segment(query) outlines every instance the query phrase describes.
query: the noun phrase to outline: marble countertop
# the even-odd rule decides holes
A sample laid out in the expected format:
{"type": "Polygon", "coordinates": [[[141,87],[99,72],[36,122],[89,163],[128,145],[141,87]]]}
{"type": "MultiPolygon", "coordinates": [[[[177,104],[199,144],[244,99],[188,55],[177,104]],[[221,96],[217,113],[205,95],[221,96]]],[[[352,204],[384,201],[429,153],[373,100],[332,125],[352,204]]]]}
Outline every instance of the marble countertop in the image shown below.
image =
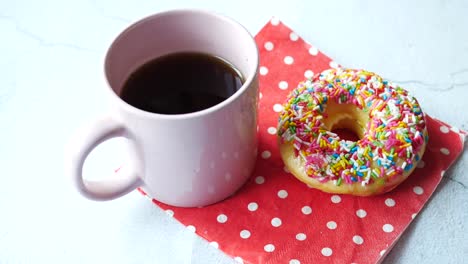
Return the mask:
{"type": "MultiPolygon", "coordinates": [[[[82,124],[109,109],[104,90],[103,60],[107,47],[118,33],[133,22],[147,15],[168,9],[193,7],[213,10],[234,18],[246,26],[253,35],[273,16],[277,16],[300,35],[342,65],[371,70],[399,83],[414,93],[427,113],[461,129],[468,129],[467,97],[468,93],[468,0],[443,1],[372,1],[288,1],[279,5],[274,1],[110,1],[60,1],[56,0],[28,1],[0,1],[0,129],[1,133],[0,160],[2,170],[0,189],[0,263],[234,263],[231,259],[183,227],[136,192],[110,202],[94,202],[81,197],[72,187],[63,170],[64,146],[72,132],[82,124]]],[[[468,256],[468,211],[465,207],[468,203],[468,157],[465,152],[446,175],[434,195],[387,257],[383,263],[465,263],[468,256]]],[[[117,138],[93,152],[84,173],[109,175],[126,157],[117,138]]]]}

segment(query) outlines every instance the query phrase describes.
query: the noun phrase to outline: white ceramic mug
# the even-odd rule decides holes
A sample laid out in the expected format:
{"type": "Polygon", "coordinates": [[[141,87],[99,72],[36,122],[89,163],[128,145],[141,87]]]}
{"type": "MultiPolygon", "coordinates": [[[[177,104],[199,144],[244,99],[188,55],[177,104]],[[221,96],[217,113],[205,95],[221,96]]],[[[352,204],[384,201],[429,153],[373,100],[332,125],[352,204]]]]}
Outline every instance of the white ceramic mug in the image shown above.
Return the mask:
{"type": "Polygon", "coordinates": [[[108,89],[112,107],[110,113],[82,128],[72,139],[67,149],[66,164],[67,173],[71,175],[78,190],[86,197],[96,200],[107,200],[119,197],[141,186],[151,197],[167,204],[184,207],[205,206],[222,200],[231,195],[243,185],[253,170],[257,154],[257,137],[256,133],[258,93],[258,51],[254,40],[247,30],[235,21],[220,15],[200,10],[175,10],[152,15],[132,25],[120,34],[109,48],[105,61],[105,72],[110,89],[108,89]],[[191,51],[206,53],[223,58],[235,66],[243,75],[245,82],[237,92],[219,104],[197,112],[177,115],[166,115],[143,111],[128,104],[118,96],[128,76],[145,62],[167,54],[191,51]],[[87,155],[98,145],[109,138],[122,136],[129,140],[131,159],[128,164],[124,164],[119,174],[110,180],[94,181],[83,179],[82,168],[87,155]]]}

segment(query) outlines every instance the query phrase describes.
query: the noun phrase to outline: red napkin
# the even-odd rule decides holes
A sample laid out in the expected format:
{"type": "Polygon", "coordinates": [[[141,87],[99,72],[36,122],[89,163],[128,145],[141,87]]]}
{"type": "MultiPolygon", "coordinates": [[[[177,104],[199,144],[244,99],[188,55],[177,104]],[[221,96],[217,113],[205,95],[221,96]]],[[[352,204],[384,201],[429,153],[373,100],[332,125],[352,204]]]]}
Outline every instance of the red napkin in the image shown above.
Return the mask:
{"type": "Polygon", "coordinates": [[[431,196],[447,169],[461,153],[466,133],[428,116],[427,123],[430,138],[426,152],[414,173],[402,184],[392,192],[380,196],[364,198],[342,195],[333,195],[309,188],[287,172],[280,157],[277,145],[276,132],[278,113],[288,93],[302,80],[337,64],[313,46],[305,42],[295,33],[276,19],[272,19],[256,36],[261,58],[260,78],[259,129],[259,155],[256,167],[250,180],[238,193],[220,203],[203,208],[179,208],[166,205],[154,200],[153,202],[213,245],[242,263],[358,263],[375,263],[381,261],[431,196]]]}

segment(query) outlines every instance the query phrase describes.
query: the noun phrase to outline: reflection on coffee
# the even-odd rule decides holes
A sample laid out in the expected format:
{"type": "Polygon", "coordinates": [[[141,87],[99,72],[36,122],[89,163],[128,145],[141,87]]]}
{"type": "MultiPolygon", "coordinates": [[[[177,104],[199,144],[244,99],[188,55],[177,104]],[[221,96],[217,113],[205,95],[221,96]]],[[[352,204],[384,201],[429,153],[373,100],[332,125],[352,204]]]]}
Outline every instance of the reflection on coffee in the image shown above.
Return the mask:
{"type": "Polygon", "coordinates": [[[234,66],[223,59],[218,57],[202,53],[188,52],[181,52],[167,55],[151,60],[133,72],[125,83],[120,94],[121,98],[130,105],[145,111],[161,114],[182,114],[196,112],[213,106],[223,101],[235,93],[242,85],[244,81],[242,75],[234,66]]]}

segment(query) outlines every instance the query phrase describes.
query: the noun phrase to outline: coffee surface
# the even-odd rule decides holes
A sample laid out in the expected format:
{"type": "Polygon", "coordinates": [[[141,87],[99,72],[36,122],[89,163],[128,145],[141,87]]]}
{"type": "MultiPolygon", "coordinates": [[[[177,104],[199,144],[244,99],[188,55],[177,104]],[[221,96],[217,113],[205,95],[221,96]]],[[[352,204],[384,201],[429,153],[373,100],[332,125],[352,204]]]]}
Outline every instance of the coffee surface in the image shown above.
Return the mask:
{"type": "Polygon", "coordinates": [[[223,59],[208,54],[191,52],[185,52],[171,54],[154,59],[141,66],[129,76],[120,93],[120,97],[129,104],[144,111],[161,114],[181,114],[190,113],[203,110],[218,104],[234,94],[242,85],[244,81],[242,75],[234,66],[223,59]]]}

